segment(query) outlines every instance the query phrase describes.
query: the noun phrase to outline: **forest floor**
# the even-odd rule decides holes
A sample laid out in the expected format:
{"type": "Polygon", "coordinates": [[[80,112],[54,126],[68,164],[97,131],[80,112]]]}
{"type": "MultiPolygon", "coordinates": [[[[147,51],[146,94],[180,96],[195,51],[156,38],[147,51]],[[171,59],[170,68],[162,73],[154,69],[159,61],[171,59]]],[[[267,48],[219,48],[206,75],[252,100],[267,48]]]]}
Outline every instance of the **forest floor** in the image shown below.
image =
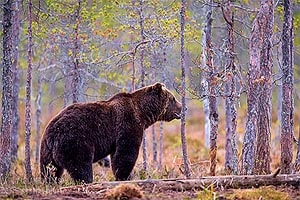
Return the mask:
{"type": "Polygon", "coordinates": [[[114,188],[101,187],[101,184],[97,184],[94,190],[83,190],[87,187],[83,185],[81,189],[77,186],[65,188],[63,187],[44,190],[31,188],[32,189],[20,189],[13,187],[0,187],[0,199],[70,199],[68,200],[77,199],[171,199],[175,200],[188,199],[228,199],[243,200],[274,199],[283,200],[292,199],[290,200],[300,199],[300,189],[290,186],[264,186],[259,188],[245,189],[220,189],[222,188],[214,189],[202,189],[198,190],[194,189],[190,190],[182,190],[178,191],[174,190],[169,190],[165,188],[161,189],[161,188],[146,187],[142,186],[138,187],[133,185],[121,185],[114,188]]]}
{"type": "MultiPolygon", "coordinates": [[[[108,199],[171,199],[175,200],[184,199],[216,199],[241,200],[276,199],[280,200],[291,199],[300,199],[300,179],[298,179],[298,187],[283,184],[275,186],[270,185],[264,185],[260,187],[250,187],[250,189],[230,189],[217,184],[204,187],[191,188],[187,189],[183,188],[173,188],[161,187],[157,185],[152,186],[140,184],[138,186],[122,184],[119,186],[111,186],[103,185],[104,182],[111,183],[114,178],[110,168],[103,168],[96,164],[93,166],[94,172],[94,183],[90,185],[75,186],[70,180],[67,173],[64,173],[64,181],[60,185],[50,186],[46,186],[38,181],[31,185],[25,185],[24,158],[24,138],[20,137],[21,142],[19,155],[19,159],[13,166],[12,173],[12,177],[9,184],[0,185],[0,199],[108,199]]],[[[162,155],[162,167],[157,170],[157,160],[154,162],[153,139],[153,132],[159,139],[160,127],[158,123],[154,129],[147,130],[147,143],[149,168],[146,173],[141,170],[143,166],[142,151],[140,154],[134,170],[134,176],[133,180],[162,179],[184,179],[183,170],[183,162],[181,145],[180,128],[179,123],[177,121],[169,123],[166,123],[164,127],[163,148],[162,155]]],[[[203,129],[204,125],[204,117],[199,105],[189,109],[189,117],[187,120],[187,141],[192,174],[192,178],[197,179],[209,176],[209,148],[205,147],[204,133],[203,129]]],[[[223,113],[220,117],[220,129],[218,137],[218,143],[217,164],[216,175],[229,175],[224,169],[226,130],[224,122],[226,121],[223,113]]],[[[272,132],[273,130],[271,145],[271,167],[272,172],[280,166],[280,151],[279,132],[276,128],[278,123],[274,121],[272,132]]],[[[245,119],[245,112],[239,112],[239,121],[237,142],[240,153],[242,147],[245,119]]],[[[38,164],[33,164],[33,175],[37,181],[39,176],[38,164]]],[[[32,143],[32,150],[36,145],[32,143]]],[[[156,159],[160,157],[159,153],[156,157],[156,159]]],[[[159,142],[155,144],[159,147],[159,142]]]]}

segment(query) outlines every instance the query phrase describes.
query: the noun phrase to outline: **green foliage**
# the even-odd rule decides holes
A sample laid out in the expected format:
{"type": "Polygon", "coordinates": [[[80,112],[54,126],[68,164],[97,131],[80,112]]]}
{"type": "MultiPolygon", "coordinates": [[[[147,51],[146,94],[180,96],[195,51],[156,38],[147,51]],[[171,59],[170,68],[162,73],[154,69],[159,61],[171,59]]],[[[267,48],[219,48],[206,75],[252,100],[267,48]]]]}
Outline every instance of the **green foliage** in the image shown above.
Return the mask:
{"type": "Polygon", "coordinates": [[[236,190],[235,189],[234,193],[227,196],[226,195],[226,199],[232,200],[234,199],[253,200],[261,199],[276,200],[289,200],[290,198],[288,194],[284,192],[279,191],[275,188],[271,187],[261,187],[257,189],[248,189],[240,190],[242,189],[236,190]]]}
{"type": "Polygon", "coordinates": [[[211,186],[207,188],[204,187],[203,190],[199,191],[197,197],[198,200],[215,200],[216,198],[216,192],[214,192],[214,190],[213,186],[211,186]]]}
{"type": "MultiPolygon", "coordinates": [[[[296,34],[298,30],[299,30],[300,24],[300,12],[298,12],[294,14],[294,30],[296,34]]],[[[299,40],[299,37],[297,37],[295,38],[299,40]]],[[[299,35],[298,33],[297,35],[299,35]]]]}

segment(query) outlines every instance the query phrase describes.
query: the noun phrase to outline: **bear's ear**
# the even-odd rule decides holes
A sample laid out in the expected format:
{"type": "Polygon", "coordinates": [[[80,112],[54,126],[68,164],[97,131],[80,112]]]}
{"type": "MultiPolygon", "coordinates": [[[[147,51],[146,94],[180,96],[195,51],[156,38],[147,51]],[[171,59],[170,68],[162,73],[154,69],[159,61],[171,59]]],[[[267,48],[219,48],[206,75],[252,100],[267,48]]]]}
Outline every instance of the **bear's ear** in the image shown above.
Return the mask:
{"type": "Polygon", "coordinates": [[[158,93],[162,93],[161,92],[163,89],[164,86],[165,88],[164,84],[158,82],[156,83],[152,86],[152,90],[158,93]]]}

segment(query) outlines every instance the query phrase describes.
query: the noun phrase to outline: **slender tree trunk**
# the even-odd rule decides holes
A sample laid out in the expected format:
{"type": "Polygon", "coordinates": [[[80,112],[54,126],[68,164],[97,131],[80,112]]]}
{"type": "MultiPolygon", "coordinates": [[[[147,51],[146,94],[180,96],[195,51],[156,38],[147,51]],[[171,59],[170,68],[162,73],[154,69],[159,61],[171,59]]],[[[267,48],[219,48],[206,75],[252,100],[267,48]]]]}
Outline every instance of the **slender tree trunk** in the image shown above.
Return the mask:
{"type": "MultiPolygon", "coordinates": [[[[159,135],[159,154],[158,167],[161,171],[162,167],[163,150],[163,142],[164,126],[164,122],[162,121],[160,122],[159,135]]],[[[162,72],[162,81],[165,85],[167,82],[167,76],[166,67],[163,67],[162,72]]],[[[167,62],[166,53],[166,45],[164,44],[162,48],[163,48],[163,53],[162,66],[165,66],[166,60],[167,62]]]]}
{"type": "MultiPolygon", "coordinates": [[[[209,103],[208,96],[204,98],[203,103],[203,109],[205,117],[204,133],[205,135],[205,147],[209,148],[210,146],[210,129],[209,110],[209,103]]],[[[203,45],[202,50],[202,58],[203,58],[202,62],[202,66],[205,66],[205,70],[206,68],[206,50],[205,52],[206,46],[206,30],[207,24],[203,27],[202,36],[202,41],[203,45]]],[[[204,87],[204,91],[208,94],[208,84],[207,79],[205,74],[203,77],[202,75],[202,80],[201,82],[204,87]]],[[[205,6],[204,12],[207,12],[210,8],[207,7],[209,6],[205,6]]],[[[206,20],[206,16],[203,16],[204,19],[202,20],[206,20]]]]}
{"type": "Polygon", "coordinates": [[[156,168],[157,166],[157,162],[158,164],[157,157],[157,152],[158,154],[157,149],[157,141],[156,134],[155,125],[156,124],[152,125],[152,132],[153,148],[153,163],[156,168]]]}
{"type": "Polygon", "coordinates": [[[186,0],[181,1],[180,20],[181,29],[180,34],[180,49],[181,73],[181,77],[182,89],[181,87],[182,93],[181,91],[182,99],[182,106],[181,127],[181,136],[182,148],[184,164],[184,172],[186,177],[189,178],[191,177],[191,173],[189,164],[187,148],[186,139],[185,127],[186,125],[186,77],[185,70],[186,72],[185,57],[184,34],[185,26],[185,15],[186,5],[186,0]]]}
{"type": "MultiPolygon", "coordinates": [[[[217,149],[217,144],[218,124],[217,100],[216,96],[214,79],[216,75],[215,72],[215,68],[213,64],[213,58],[212,41],[211,36],[212,38],[211,28],[212,30],[212,9],[211,5],[207,5],[206,25],[205,34],[205,51],[206,59],[205,57],[206,63],[207,72],[208,90],[209,114],[210,126],[210,175],[214,176],[215,174],[217,159],[216,161],[217,149]]],[[[212,1],[209,2],[212,3],[212,1]]]]}
{"type": "MultiPolygon", "coordinates": [[[[139,6],[140,10],[139,11],[139,21],[141,38],[142,42],[145,40],[144,27],[144,19],[143,12],[144,0],[139,0],[140,5],[139,6]]],[[[148,169],[147,149],[147,143],[146,136],[146,132],[144,131],[142,142],[143,161],[143,169],[146,170],[148,169]]],[[[144,58],[144,48],[145,47],[141,46],[140,54],[141,80],[141,87],[144,87],[145,85],[145,77],[144,58]]]]}
{"type": "Polygon", "coordinates": [[[12,13],[13,7],[12,0],[7,0],[2,4],[3,12],[3,49],[3,60],[2,83],[3,87],[2,92],[2,119],[0,135],[0,177],[1,181],[5,180],[9,174],[10,169],[11,165],[11,140],[12,118],[12,112],[13,90],[13,73],[12,69],[13,55],[13,46],[12,48],[13,42],[12,38],[13,32],[13,11],[12,13]]]}
{"type": "Polygon", "coordinates": [[[19,98],[20,78],[19,71],[17,65],[18,65],[19,51],[18,47],[19,45],[20,20],[19,18],[20,6],[21,1],[20,0],[16,0],[14,3],[13,14],[13,45],[14,55],[12,67],[13,75],[13,93],[12,112],[13,120],[12,124],[11,141],[11,157],[14,162],[17,158],[18,149],[19,127],[19,123],[20,119],[19,114],[19,98]]]}
{"type": "Polygon", "coordinates": [[[282,34],[282,69],[283,73],[282,82],[282,98],[281,127],[281,173],[288,174],[292,173],[293,146],[294,126],[294,91],[294,44],[293,15],[293,0],[284,0],[283,4],[284,6],[284,20],[282,34]]]}
{"type": "MultiPolygon", "coordinates": [[[[204,132],[205,136],[205,147],[210,148],[210,128],[211,130],[210,126],[209,113],[209,104],[208,97],[204,97],[206,98],[203,101],[203,107],[205,118],[205,123],[204,128],[205,134],[204,132]]],[[[208,88],[206,88],[205,91],[208,91],[208,88]]],[[[204,81],[206,81],[205,79],[204,81]]],[[[207,83],[206,84],[207,86],[207,83]]]]}
{"type": "Polygon", "coordinates": [[[159,137],[159,154],[158,167],[161,171],[162,167],[162,166],[163,150],[163,133],[164,133],[163,129],[164,125],[163,127],[163,122],[160,122],[159,137]]]}
{"type": "Polygon", "coordinates": [[[38,164],[40,159],[39,157],[40,141],[41,119],[41,106],[42,88],[42,77],[40,73],[39,76],[37,86],[36,106],[36,139],[35,137],[36,143],[35,156],[35,160],[36,164],[38,164]]]}
{"type": "Polygon", "coordinates": [[[72,74],[71,91],[72,89],[72,102],[75,103],[79,102],[80,100],[81,90],[80,85],[81,81],[80,72],[79,53],[80,53],[79,40],[79,28],[80,20],[81,4],[81,0],[78,0],[78,5],[75,16],[75,20],[74,39],[74,44],[73,53],[72,53],[74,58],[73,59],[73,66],[74,66],[72,74]]]}
{"type": "Polygon", "coordinates": [[[250,64],[247,77],[248,85],[247,101],[248,105],[246,128],[242,153],[242,174],[253,174],[254,172],[259,174],[270,173],[270,131],[271,109],[272,74],[273,61],[272,58],[272,44],[271,42],[273,34],[274,16],[274,11],[273,0],[261,0],[259,13],[254,21],[250,39],[250,64]]]}
{"type": "Polygon", "coordinates": [[[228,34],[226,48],[225,56],[226,62],[226,73],[228,70],[227,78],[227,82],[225,86],[226,94],[225,106],[226,112],[226,143],[225,150],[226,148],[225,161],[225,169],[229,172],[234,174],[238,174],[238,162],[237,139],[236,133],[237,121],[237,110],[235,105],[236,101],[236,82],[235,75],[234,54],[235,56],[234,47],[235,43],[234,28],[234,15],[232,10],[230,1],[223,1],[222,10],[223,16],[227,24],[227,28],[228,34]]]}
{"type": "Polygon", "coordinates": [[[32,174],[30,158],[31,157],[30,152],[30,147],[31,127],[31,91],[32,71],[32,49],[33,45],[32,38],[32,2],[33,1],[29,0],[28,5],[28,57],[28,67],[27,71],[26,90],[26,98],[25,107],[26,105],[25,112],[25,146],[25,167],[26,179],[29,183],[33,178],[32,174]]]}
{"type": "MultiPolygon", "coordinates": [[[[53,74],[54,75],[50,78],[49,83],[50,83],[49,86],[49,93],[50,99],[54,99],[55,95],[55,75],[53,74]]],[[[49,115],[52,116],[53,116],[53,103],[50,103],[48,109],[49,115]]]]}
{"type": "MultiPolygon", "coordinates": [[[[64,95],[63,108],[64,108],[68,105],[69,101],[69,94],[70,96],[69,88],[70,84],[69,71],[69,66],[67,63],[65,68],[68,68],[66,69],[62,69],[64,76],[64,95]]],[[[51,107],[51,105],[49,105],[48,109],[52,108],[51,107]]],[[[52,84],[50,79],[49,83],[52,84]]],[[[49,114],[51,116],[52,116],[50,111],[49,114]]],[[[50,98],[52,99],[52,95],[50,98]]],[[[51,87],[50,85],[49,87],[51,87]]]]}

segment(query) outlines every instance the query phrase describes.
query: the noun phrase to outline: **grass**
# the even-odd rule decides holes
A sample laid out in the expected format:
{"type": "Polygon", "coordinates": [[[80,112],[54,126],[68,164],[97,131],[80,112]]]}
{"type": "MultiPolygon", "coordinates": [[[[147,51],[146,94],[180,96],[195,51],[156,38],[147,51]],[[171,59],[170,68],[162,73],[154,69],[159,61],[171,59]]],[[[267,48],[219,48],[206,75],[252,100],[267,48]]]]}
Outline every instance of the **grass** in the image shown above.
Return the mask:
{"type": "Polygon", "coordinates": [[[274,187],[270,186],[271,187],[262,187],[255,189],[246,189],[240,190],[242,189],[233,190],[235,191],[231,194],[224,197],[229,200],[290,200],[289,194],[285,192],[279,191],[274,187]]]}
{"type": "MultiPolygon", "coordinates": [[[[134,180],[151,178],[154,179],[185,178],[181,171],[183,160],[182,156],[180,130],[180,124],[177,120],[173,122],[164,124],[162,168],[158,169],[156,164],[152,159],[153,154],[152,149],[152,129],[146,130],[147,144],[147,152],[149,167],[147,171],[142,170],[142,153],[141,151],[134,170],[134,180]]],[[[0,186],[0,190],[7,194],[6,199],[12,199],[22,195],[25,198],[28,192],[39,192],[46,195],[56,192],[63,186],[71,186],[75,184],[70,178],[67,173],[64,173],[62,182],[58,185],[47,186],[40,182],[39,175],[38,164],[32,164],[32,170],[35,178],[34,183],[30,184],[25,182],[24,162],[24,138],[20,134],[19,149],[19,159],[12,165],[11,176],[8,181],[0,186]]],[[[204,142],[203,118],[204,119],[202,108],[194,105],[191,109],[193,112],[188,116],[186,130],[188,153],[190,161],[193,178],[207,176],[209,168],[209,148],[205,147],[204,142]]],[[[237,190],[225,198],[231,199],[252,199],[257,199],[261,198],[266,199],[276,199],[277,197],[281,199],[288,199],[285,193],[278,191],[273,188],[243,190],[237,190]],[[267,196],[266,192],[274,194],[272,196],[267,196]]],[[[216,175],[224,174],[225,144],[225,116],[220,115],[217,158],[218,158],[217,169],[216,175]]],[[[276,169],[280,160],[280,144],[275,138],[277,134],[277,125],[274,121],[272,125],[272,154],[272,169],[276,169]]],[[[111,170],[94,164],[94,182],[113,181],[114,177],[111,170]]],[[[239,109],[239,119],[237,132],[238,132],[239,153],[241,153],[241,146],[243,141],[245,118],[243,110],[239,109]]],[[[211,199],[215,198],[215,192],[213,188],[207,188],[200,191],[195,191],[197,195],[197,199],[211,199]]],[[[34,151],[36,145],[34,141],[35,133],[33,130],[31,148],[34,151]]],[[[156,124],[156,138],[159,139],[159,124],[156,124]]],[[[32,158],[34,158],[35,151],[32,152],[32,158]]]]}

